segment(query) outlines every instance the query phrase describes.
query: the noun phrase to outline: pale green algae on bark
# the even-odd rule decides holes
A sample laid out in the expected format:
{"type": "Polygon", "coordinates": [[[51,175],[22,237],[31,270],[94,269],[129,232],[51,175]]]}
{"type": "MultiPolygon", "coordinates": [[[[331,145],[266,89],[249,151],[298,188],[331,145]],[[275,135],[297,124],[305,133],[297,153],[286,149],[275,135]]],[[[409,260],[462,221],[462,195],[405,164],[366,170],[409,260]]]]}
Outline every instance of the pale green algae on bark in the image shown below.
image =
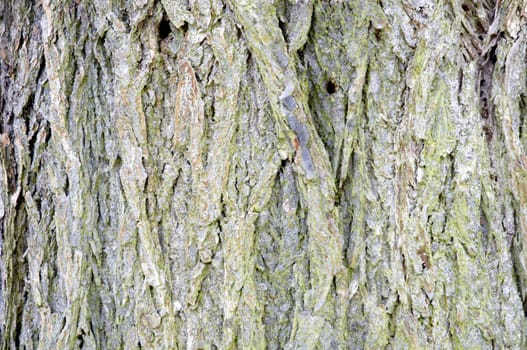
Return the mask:
{"type": "Polygon", "coordinates": [[[517,0],[491,1],[362,0],[119,0],[115,1],[7,0],[0,2],[0,343],[1,349],[441,349],[526,349],[525,303],[527,295],[527,179],[526,2],[517,0]]]}

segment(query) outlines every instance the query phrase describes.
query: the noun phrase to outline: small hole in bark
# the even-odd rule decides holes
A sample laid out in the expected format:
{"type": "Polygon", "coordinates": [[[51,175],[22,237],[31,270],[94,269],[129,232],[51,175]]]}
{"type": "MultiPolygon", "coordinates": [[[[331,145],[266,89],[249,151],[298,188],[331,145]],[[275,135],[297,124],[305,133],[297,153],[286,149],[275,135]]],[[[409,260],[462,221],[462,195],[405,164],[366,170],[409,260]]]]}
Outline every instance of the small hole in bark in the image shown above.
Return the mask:
{"type": "Polygon", "coordinates": [[[332,94],[336,92],[336,85],[333,81],[329,80],[326,84],[326,91],[330,94],[332,94]]]}
{"type": "Polygon", "coordinates": [[[165,17],[163,17],[163,18],[159,24],[158,28],[159,36],[162,39],[166,39],[170,34],[172,30],[170,24],[169,20],[165,17]]]}
{"type": "Polygon", "coordinates": [[[183,34],[186,34],[188,30],[188,22],[184,22],[180,29],[183,34]]]}
{"type": "Polygon", "coordinates": [[[374,29],[373,33],[375,37],[376,41],[381,41],[382,37],[381,36],[382,33],[381,30],[377,29],[374,29]]]}
{"type": "Polygon", "coordinates": [[[119,19],[127,25],[129,20],[129,16],[127,11],[126,10],[122,10],[118,15],[119,19]]]}

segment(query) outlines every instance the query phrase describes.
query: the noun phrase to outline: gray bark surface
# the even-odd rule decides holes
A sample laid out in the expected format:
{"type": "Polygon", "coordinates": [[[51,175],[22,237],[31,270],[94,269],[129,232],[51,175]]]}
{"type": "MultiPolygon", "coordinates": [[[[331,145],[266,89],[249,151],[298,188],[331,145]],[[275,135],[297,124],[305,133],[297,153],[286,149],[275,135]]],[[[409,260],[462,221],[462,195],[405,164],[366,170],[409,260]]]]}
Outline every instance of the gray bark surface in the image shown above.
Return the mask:
{"type": "Polygon", "coordinates": [[[527,322],[527,2],[519,0],[437,1],[415,0],[344,1],[328,0],[2,0],[0,12],[0,349],[526,349],[527,322]]]}

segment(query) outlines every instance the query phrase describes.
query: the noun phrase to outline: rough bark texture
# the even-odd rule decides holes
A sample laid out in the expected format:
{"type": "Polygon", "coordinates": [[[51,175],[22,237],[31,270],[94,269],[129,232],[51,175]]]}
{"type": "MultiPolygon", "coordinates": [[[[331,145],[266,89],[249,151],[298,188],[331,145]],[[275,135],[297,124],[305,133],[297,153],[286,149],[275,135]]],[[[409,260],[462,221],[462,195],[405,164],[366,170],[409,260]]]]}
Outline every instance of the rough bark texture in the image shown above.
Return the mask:
{"type": "Polygon", "coordinates": [[[0,349],[59,349],[525,349],[527,325],[523,310],[527,296],[527,4],[520,0],[378,0],[160,0],[2,0],[0,4],[0,349]]]}

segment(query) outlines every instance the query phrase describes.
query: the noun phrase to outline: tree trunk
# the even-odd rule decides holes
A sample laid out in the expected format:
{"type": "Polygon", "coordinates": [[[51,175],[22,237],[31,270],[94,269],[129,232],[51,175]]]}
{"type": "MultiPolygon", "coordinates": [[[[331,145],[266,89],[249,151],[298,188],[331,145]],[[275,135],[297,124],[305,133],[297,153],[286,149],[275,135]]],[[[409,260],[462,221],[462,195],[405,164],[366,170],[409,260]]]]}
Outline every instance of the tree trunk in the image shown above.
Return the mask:
{"type": "Polygon", "coordinates": [[[437,1],[411,0],[160,0],[4,0],[0,2],[0,282],[0,349],[506,349],[526,349],[527,249],[527,3],[521,0],[437,1]]]}

